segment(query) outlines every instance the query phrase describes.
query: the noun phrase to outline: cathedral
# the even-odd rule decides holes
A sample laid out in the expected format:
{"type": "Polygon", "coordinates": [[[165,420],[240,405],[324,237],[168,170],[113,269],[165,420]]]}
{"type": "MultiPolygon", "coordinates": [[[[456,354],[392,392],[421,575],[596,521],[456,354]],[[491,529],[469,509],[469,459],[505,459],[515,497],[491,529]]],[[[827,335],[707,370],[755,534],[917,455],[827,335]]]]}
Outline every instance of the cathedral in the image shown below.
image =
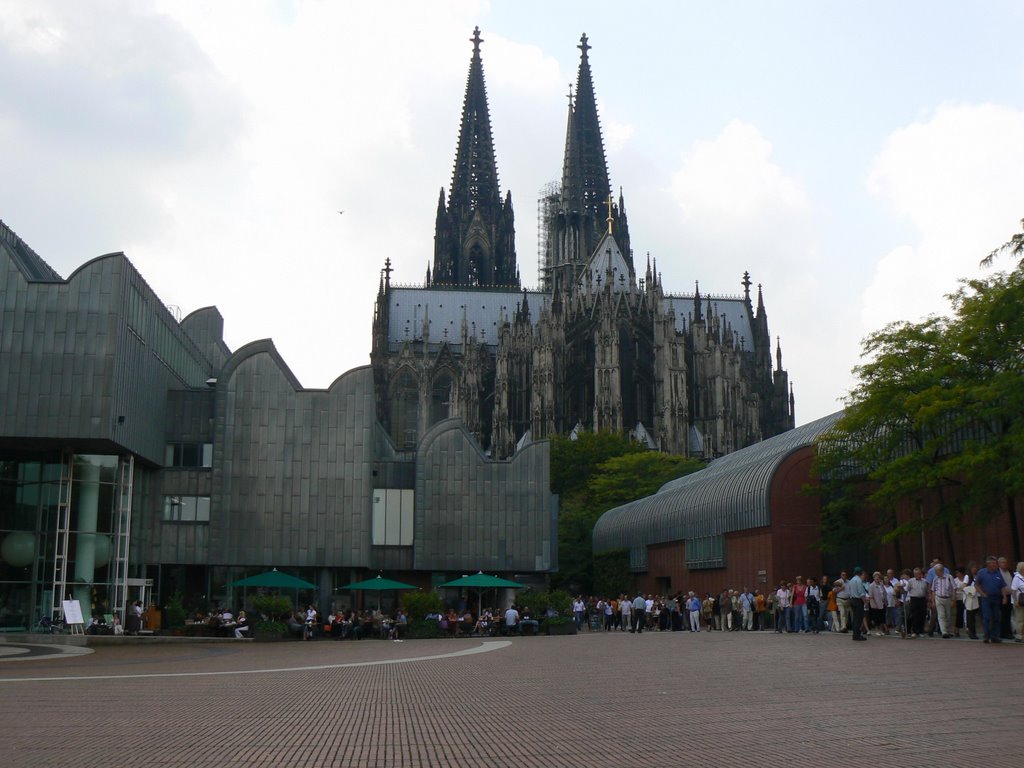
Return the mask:
{"type": "Polygon", "coordinates": [[[656,262],[635,267],[623,194],[613,197],[597,109],[586,35],[582,35],[576,88],[570,96],[561,183],[544,188],[538,203],[542,260],[538,289],[523,289],[516,260],[514,217],[511,192],[501,195],[482,64],[480,31],[475,29],[451,186],[437,201],[433,260],[420,287],[393,284],[390,258],[383,268],[375,308],[371,357],[378,415],[398,451],[412,451],[433,423],[457,416],[491,458],[507,458],[531,441],[588,430],[625,433],[656,450],[711,459],[794,428],[794,399],[778,341],[773,356],[761,286],[753,303],[749,273],[743,273],[741,297],[702,293],[698,282],[690,294],[666,292],[656,262]]]}

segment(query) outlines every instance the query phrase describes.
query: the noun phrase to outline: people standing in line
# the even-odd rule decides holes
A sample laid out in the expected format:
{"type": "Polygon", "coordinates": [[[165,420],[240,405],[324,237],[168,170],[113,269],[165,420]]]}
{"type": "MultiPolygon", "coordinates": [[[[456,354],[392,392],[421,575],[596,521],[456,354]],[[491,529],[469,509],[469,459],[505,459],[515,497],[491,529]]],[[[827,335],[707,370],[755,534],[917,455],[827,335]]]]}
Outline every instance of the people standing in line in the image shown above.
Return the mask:
{"type": "Polygon", "coordinates": [[[929,594],[939,631],[943,639],[951,638],[955,629],[953,614],[956,596],[956,586],[953,578],[940,562],[934,566],[934,575],[929,588],[929,594]]]}
{"type": "Polygon", "coordinates": [[[886,609],[887,603],[885,589],[880,571],[875,571],[872,576],[872,580],[867,588],[867,596],[869,611],[869,625],[874,628],[877,638],[888,633],[886,621],[886,609]]]}
{"type": "Polygon", "coordinates": [[[733,629],[732,614],[732,595],[731,590],[723,590],[720,595],[718,601],[720,616],[720,627],[722,631],[730,631],[733,629]]]}
{"type": "Polygon", "coordinates": [[[632,633],[639,634],[643,631],[646,620],[646,601],[643,595],[638,592],[637,596],[634,598],[632,606],[633,624],[632,633]]]}
{"type": "Polygon", "coordinates": [[[702,618],[708,631],[715,630],[714,614],[715,616],[715,599],[707,592],[706,596],[702,603],[702,618]]]}
{"type": "Polygon", "coordinates": [[[953,621],[954,637],[960,637],[960,630],[965,627],[964,618],[964,613],[962,609],[964,597],[963,591],[964,581],[963,583],[964,572],[960,569],[956,569],[953,574],[954,586],[954,600],[952,608],[953,612],[953,621]]]}
{"type": "Polygon", "coordinates": [[[833,582],[827,594],[827,609],[831,617],[830,626],[831,631],[837,633],[841,631],[841,623],[837,598],[837,594],[840,588],[841,582],[833,582]]]}
{"type": "Polygon", "coordinates": [[[854,574],[847,584],[852,617],[851,622],[854,641],[862,641],[867,639],[862,633],[864,617],[864,607],[867,590],[861,578],[862,569],[858,566],[854,568],[854,574]]]}
{"type": "Polygon", "coordinates": [[[746,587],[740,595],[740,604],[742,619],[742,626],[745,631],[752,631],[754,627],[753,623],[754,607],[754,597],[746,587]]]}
{"type": "Polygon", "coordinates": [[[1014,639],[1013,618],[1013,607],[1012,602],[1009,598],[1009,591],[1012,586],[1013,572],[1009,570],[1008,561],[1006,557],[999,557],[997,561],[1000,573],[1004,581],[1006,590],[1004,593],[1008,598],[1001,604],[1001,614],[1000,635],[1001,639],[1010,640],[1014,639]]]}
{"type": "Polygon", "coordinates": [[[977,640],[977,622],[980,609],[980,599],[974,582],[978,570],[976,564],[971,562],[962,580],[964,624],[970,639],[977,640]]]}
{"type": "Polygon", "coordinates": [[[788,584],[782,580],[779,587],[776,591],[776,598],[775,633],[789,632],[790,623],[790,607],[791,595],[788,584]]]}
{"type": "Polygon", "coordinates": [[[802,576],[797,576],[792,589],[792,605],[791,609],[792,617],[792,622],[791,629],[795,632],[805,632],[809,629],[808,624],[809,619],[806,598],[806,585],[804,584],[802,576]]]}
{"type": "Polygon", "coordinates": [[[839,589],[836,596],[839,614],[840,632],[845,633],[849,631],[850,625],[852,618],[848,585],[849,577],[847,571],[842,571],[840,578],[837,582],[839,589]]]}
{"type": "Polygon", "coordinates": [[[687,600],[687,607],[689,618],[690,631],[696,632],[700,632],[700,622],[701,602],[694,592],[690,591],[687,600]]]}
{"type": "Polygon", "coordinates": [[[886,626],[890,632],[897,631],[899,626],[899,621],[897,599],[897,593],[898,583],[895,577],[893,569],[888,569],[882,580],[886,595],[886,626]]]}
{"type": "Polygon", "coordinates": [[[915,638],[920,637],[924,632],[925,618],[929,586],[927,581],[923,577],[921,568],[915,568],[912,576],[908,581],[907,590],[910,602],[910,637],[915,638]]]}
{"type": "Polygon", "coordinates": [[[826,609],[828,595],[831,590],[831,584],[827,575],[823,575],[817,585],[819,589],[820,596],[819,601],[819,619],[818,630],[828,630],[831,619],[831,613],[826,609]]]}
{"type": "Polygon", "coordinates": [[[620,599],[621,623],[621,631],[632,631],[632,601],[623,594],[620,599]]]}
{"type": "Polygon", "coordinates": [[[820,622],[821,600],[822,598],[821,591],[814,577],[809,577],[806,592],[806,603],[808,615],[808,622],[811,634],[819,634],[820,622]]]}
{"type": "Polygon", "coordinates": [[[1014,624],[1015,640],[1018,644],[1024,642],[1024,562],[1018,562],[1011,583],[1010,598],[1012,603],[1014,624]]]}
{"type": "Polygon", "coordinates": [[[984,630],[984,643],[998,644],[1002,641],[1000,629],[1001,622],[1002,606],[1007,600],[1007,595],[1003,593],[1007,588],[998,565],[998,559],[990,554],[986,559],[986,568],[978,572],[974,582],[981,602],[982,618],[984,630]]]}
{"type": "Polygon", "coordinates": [[[759,590],[755,590],[754,604],[755,618],[755,631],[761,631],[767,628],[767,603],[765,595],[759,590]]]}

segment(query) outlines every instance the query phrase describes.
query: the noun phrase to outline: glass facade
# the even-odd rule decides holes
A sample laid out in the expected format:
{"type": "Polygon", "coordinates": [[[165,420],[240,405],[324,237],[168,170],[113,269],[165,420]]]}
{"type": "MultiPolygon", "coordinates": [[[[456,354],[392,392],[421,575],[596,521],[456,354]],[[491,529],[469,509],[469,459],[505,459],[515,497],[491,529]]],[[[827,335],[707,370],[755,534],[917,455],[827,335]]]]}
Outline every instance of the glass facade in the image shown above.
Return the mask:
{"type": "Polygon", "coordinates": [[[30,630],[44,616],[50,616],[63,598],[79,600],[86,623],[92,615],[112,614],[115,608],[112,604],[118,551],[125,560],[128,530],[118,530],[117,515],[122,496],[119,491],[122,463],[118,456],[51,453],[0,457],[0,631],[30,630]]]}

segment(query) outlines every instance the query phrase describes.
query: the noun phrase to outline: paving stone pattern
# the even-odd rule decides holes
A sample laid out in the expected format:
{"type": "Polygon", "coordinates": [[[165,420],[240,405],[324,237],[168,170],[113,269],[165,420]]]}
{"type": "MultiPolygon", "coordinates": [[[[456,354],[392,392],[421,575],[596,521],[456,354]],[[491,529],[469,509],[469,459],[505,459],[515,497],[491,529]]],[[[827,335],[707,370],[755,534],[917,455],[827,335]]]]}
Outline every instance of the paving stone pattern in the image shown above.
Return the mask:
{"type": "Polygon", "coordinates": [[[803,636],[750,633],[584,633],[576,637],[517,638],[491,652],[398,663],[372,664],[478,648],[480,640],[245,643],[227,645],[98,647],[93,655],[0,664],[0,733],[6,766],[519,766],[843,766],[978,766],[1020,768],[1022,759],[1024,647],[1011,643],[994,646],[963,640],[872,638],[866,643],[852,643],[848,635],[803,636]],[[296,668],[341,664],[363,665],[315,669],[296,668]],[[12,678],[62,678],[17,682],[12,678]]]}

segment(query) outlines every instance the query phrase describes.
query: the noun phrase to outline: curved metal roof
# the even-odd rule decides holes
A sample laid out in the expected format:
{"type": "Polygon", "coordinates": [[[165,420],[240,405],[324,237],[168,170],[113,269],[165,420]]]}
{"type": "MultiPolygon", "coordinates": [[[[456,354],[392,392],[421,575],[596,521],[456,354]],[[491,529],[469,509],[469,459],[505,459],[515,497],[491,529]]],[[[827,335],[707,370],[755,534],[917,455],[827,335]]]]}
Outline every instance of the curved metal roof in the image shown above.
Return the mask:
{"type": "Polygon", "coordinates": [[[840,418],[840,411],[715,460],[705,469],[666,483],[657,493],[608,511],[596,523],[593,534],[593,550],[598,551],[627,547],[634,549],[657,543],[717,535],[733,531],[770,525],[769,493],[772,478],[784,459],[797,450],[810,445],[840,418]]]}

